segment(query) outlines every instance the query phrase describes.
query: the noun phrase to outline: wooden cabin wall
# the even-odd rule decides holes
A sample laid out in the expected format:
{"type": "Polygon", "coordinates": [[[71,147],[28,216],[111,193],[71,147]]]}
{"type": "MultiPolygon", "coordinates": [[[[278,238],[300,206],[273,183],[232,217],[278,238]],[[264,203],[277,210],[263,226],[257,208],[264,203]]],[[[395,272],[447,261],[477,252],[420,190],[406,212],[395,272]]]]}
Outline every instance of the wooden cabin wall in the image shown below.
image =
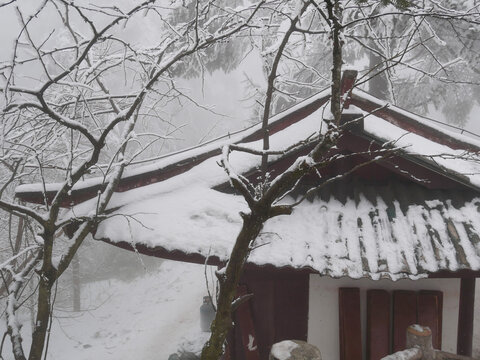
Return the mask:
{"type": "MultiPolygon", "coordinates": [[[[261,360],[267,360],[271,346],[275,343],[283,340],[294,339],[306,341],[308,330],[309,274],[301,272],[293,273],[285,271],[272,272],[263,270],[246,270],[240,283],[247,286],[250,293],[254,295],[253,299],[249,299],[253,317],[257,343],[259,349],[261,360]]],[[[235,360],[244,360],[244,355],[239,331],[237,327],[235,338],[235,360]]]]}

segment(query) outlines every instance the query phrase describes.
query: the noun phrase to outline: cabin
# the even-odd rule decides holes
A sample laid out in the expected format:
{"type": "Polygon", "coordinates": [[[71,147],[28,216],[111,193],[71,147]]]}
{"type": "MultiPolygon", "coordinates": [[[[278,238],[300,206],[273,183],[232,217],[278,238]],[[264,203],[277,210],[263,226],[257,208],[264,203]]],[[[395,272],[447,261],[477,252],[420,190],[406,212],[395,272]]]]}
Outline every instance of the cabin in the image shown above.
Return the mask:
{"type": "MultiPolygon", "coordinates": [[[[342,85],[346,100],[342,123],[346,127],[335,149],[336,159],[304,179],[283,201],[293,201],[312,189],[306,199],[288,216],[282,216],[269,220],[252,248],[238,293],[253,293],[253,297],[234,313],[235,328],[229,338],[228,349],[230,358],[240,360],[266,360],[272,344],[285,339],[304,340],[319,347],[325,360],[377,359],[404,348],[406,327],[417,322],[432,328],[434,348],[471,356],[476,278],[480,276],[480,141],[444,127],[435,122],[386,103],[353,86],[352,72],[345,72],[342,85]],[[389,157],[378,158],[375,152],[387,146],[399,148],[389,157]],[[339,179],[319,187],[325,181],[335,177],[339,179]]],[[[259,124],[189,149],[167,155],[151,164],[127,171],[110,205],[110,217],[100,223],[94,234],[95,238],[119,247],[152,256],[186,262],[224,266],[241,224],[239,212],[248,209],[242,197],[233,191],[223,170],[218,164],[224,144],[238,144],[261,149],[262,130],[259,124]]],[[[283,150],[326,129],[322,119],[330,96],[327,89],[272,117],[269,122],[271,149],[283,150]]],[[[76,186],[64,206],[79,214],[89,213],[95,203],[94,197],[103,185],[100,180],[91,179],[76,186]]],[[[310,152],[312,144],[306,144],[269,159],[269,173],[272,179],[299,157],[310,152]]],[[[235,170],[255,182],[258,177],[259,157],[246,153],[232,153],[231,162],[235,170]]],[[[25,201],[40,203],[53,195],[54,186],[44,194],[33,185],[17,188],[16,196],[25,201]]]]}

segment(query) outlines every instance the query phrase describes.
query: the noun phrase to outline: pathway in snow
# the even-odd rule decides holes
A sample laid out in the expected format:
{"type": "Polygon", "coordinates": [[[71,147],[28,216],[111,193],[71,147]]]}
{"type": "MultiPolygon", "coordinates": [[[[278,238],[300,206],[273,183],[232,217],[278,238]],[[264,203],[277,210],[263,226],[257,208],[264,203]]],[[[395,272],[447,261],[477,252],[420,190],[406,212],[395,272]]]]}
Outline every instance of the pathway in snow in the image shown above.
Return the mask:
{"type": "MultiPolygon", "coordinates": [[[[206,291],[203,266],[169,261],[161,263],[159,270],[128,282],[114,280],[93,283],[83,290],[82,307],[89,310],[76,313],[68,311],[56,310],[49,350],[48,360],[88,360],[92,359],[113,360],[166,360],[171,353],[175,352],[180,343],[186,344],[188,349],[206,340],[207,333],[201,333],[199,321],[199,309],[206,291]]],[[[30,343],[29,334],[25,334],[25,344],[30,343]]],[[[4,349],[4,354],[9,354],[9,349],[4,349]]]]}
{"type": "Polygon", "coordinates": [[[166,261],[161,266],[159,271],[127,283],[116,281],[111,283],[110,288],[105,288],[108,283],[98,283],[94,285],[99,289],[87,289],[90,294],[103,294],[98,300],[102,301],[102,297],[111,296],[111,298],[99,308],[87,313],[75,320],[69,319],[59,320],[58,324],[65,330],[63,335],[58,325],[55,329],[55,339],[52,345],[52,359],[65,359],[65,353],[69,354],[68,359],[79,360],[96,358],[105,360],[112,359],[124,360],[135,359],[149,360],[158,359],[167,359],[168,355],[176,351],[179,343],[184,342],[186,338],[199,338],[199,310],[205,290],[204,270],[203,266],[166,261]],[[72,340],[77,343],[72,345],[72,340]]]}

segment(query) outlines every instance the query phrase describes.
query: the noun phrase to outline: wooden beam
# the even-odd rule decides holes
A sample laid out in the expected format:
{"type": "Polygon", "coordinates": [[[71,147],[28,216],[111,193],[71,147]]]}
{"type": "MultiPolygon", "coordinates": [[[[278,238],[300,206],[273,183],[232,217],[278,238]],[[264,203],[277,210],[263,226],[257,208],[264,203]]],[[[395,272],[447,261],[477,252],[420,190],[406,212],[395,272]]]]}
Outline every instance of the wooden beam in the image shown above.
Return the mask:
{"type": "Polygon", "coordinates": [[[124,241],[116,242],[111,242],[109,239],[104,238],[100,239],[96,239],[125,250],[133,251],[141,254],[155,257],[170,260],[186,262],[207,265],[219,266],[221,267],[225,266],[225,262],[221,261],[217,256],[209,256],[207,259],[203,254],[195,253],[187,253],[180,250],[169,250],[160,246],[152,247],[142,244],[136,244],[132,245],[132,243],[124,241]]]}
{"type": "Polygon", "coordinates": [[[435,273],[432,273],[427,277],[432,278],[479,278],[480,276],[480,271],[476,270],[462,269],[455,272],[450,271],[446,270],[441,270],[435,273]]]}
{"type": "Polygon", "coordinates": [[[474,317],[475,289],[475,278],[462,278],[460,288],[459,313],[458,320],[457,343],[457,354],[471,357],[472,351],[473,329],[474,317]]]}

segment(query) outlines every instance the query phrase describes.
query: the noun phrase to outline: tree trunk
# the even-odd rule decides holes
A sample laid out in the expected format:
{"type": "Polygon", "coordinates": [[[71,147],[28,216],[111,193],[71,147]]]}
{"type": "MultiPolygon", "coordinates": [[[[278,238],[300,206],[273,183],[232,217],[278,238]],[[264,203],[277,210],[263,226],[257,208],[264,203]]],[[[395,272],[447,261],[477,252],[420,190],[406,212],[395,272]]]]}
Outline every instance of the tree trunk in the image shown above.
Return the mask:
{"type": "Polygon", "coordinates": [[[45,340],[51,313],[51,290],[58,277],[58,273],[56,268],[52,264],[53,243],[55,237],[53,229],[46,229],[44,234],[42,237],[44,242],[43,255],[43,262],[42,267],[39,272],[39,285],[38,290],[37,313],[34,329],[32,336],[32,343],[29,355],[29,360],[41,360],[45,345],[45,340]]]}
{"type": "Polygon", "coordinates": [[[255,240],[263,227],[264,217],[254,213],[243,215],[243,226],[237,238],[229,260],[225,268],[218,272],[217,276],[219,280],[219,293],[217,307],[217,312],[211,326],[211,337],[202,350],[201,360],[218,360],[222,354],[223,350],[223,345],[228,333],[232,327],[232,302],[236,294],[236,290],[248,255],[251,242],[255,240]]]}
{"type": "Polygon", "coordinates": [[[38,293],[37,316],[33,334],[32,335],[32,343],[29,356],[29,360],[41,360],[45,344],[45,340],[50,316],[51,307],[50,305],[52,282],[48,280],[45,276],[40,276],[38,293]]]}
{"type": "Polygon", "coordinates": [[[341,83],[343,59],[342,49],[343,43],[341,38],[342,26],[340,22],[342,10],[338,1],[334,3],[327,1],[327,7],[330,20],[331,21],[333,46],[332,53],[332,71],[331,100],[330,108],[333,118],[327,120],[333,120],[333,123],[338,126],[340,124],[341,116],[343,110],[342,95],[341,83]]]}
{"type": "Polygon", "coordinates": [[[341,74],[342,64],[342,46],[340,38],[340,27],[335,23],[333,27],[333,55],[332,78],[332,83],[331,90],[332,88],[331,101],[331,112],[333,116],[333,120],[336,125],[339,126],[342,111],[341,100],[341,80],[342,72],[341,74]]]}
{"type": "Polygon", "coordinates": [[[73,302],[73,311],[77,312],[80,311],[81,305],[81,295],[80,272],[80,266],[79,255],[77,254],[73,257],[72,262],[72,286],[73,294],[72,292],[73,302]]]}

